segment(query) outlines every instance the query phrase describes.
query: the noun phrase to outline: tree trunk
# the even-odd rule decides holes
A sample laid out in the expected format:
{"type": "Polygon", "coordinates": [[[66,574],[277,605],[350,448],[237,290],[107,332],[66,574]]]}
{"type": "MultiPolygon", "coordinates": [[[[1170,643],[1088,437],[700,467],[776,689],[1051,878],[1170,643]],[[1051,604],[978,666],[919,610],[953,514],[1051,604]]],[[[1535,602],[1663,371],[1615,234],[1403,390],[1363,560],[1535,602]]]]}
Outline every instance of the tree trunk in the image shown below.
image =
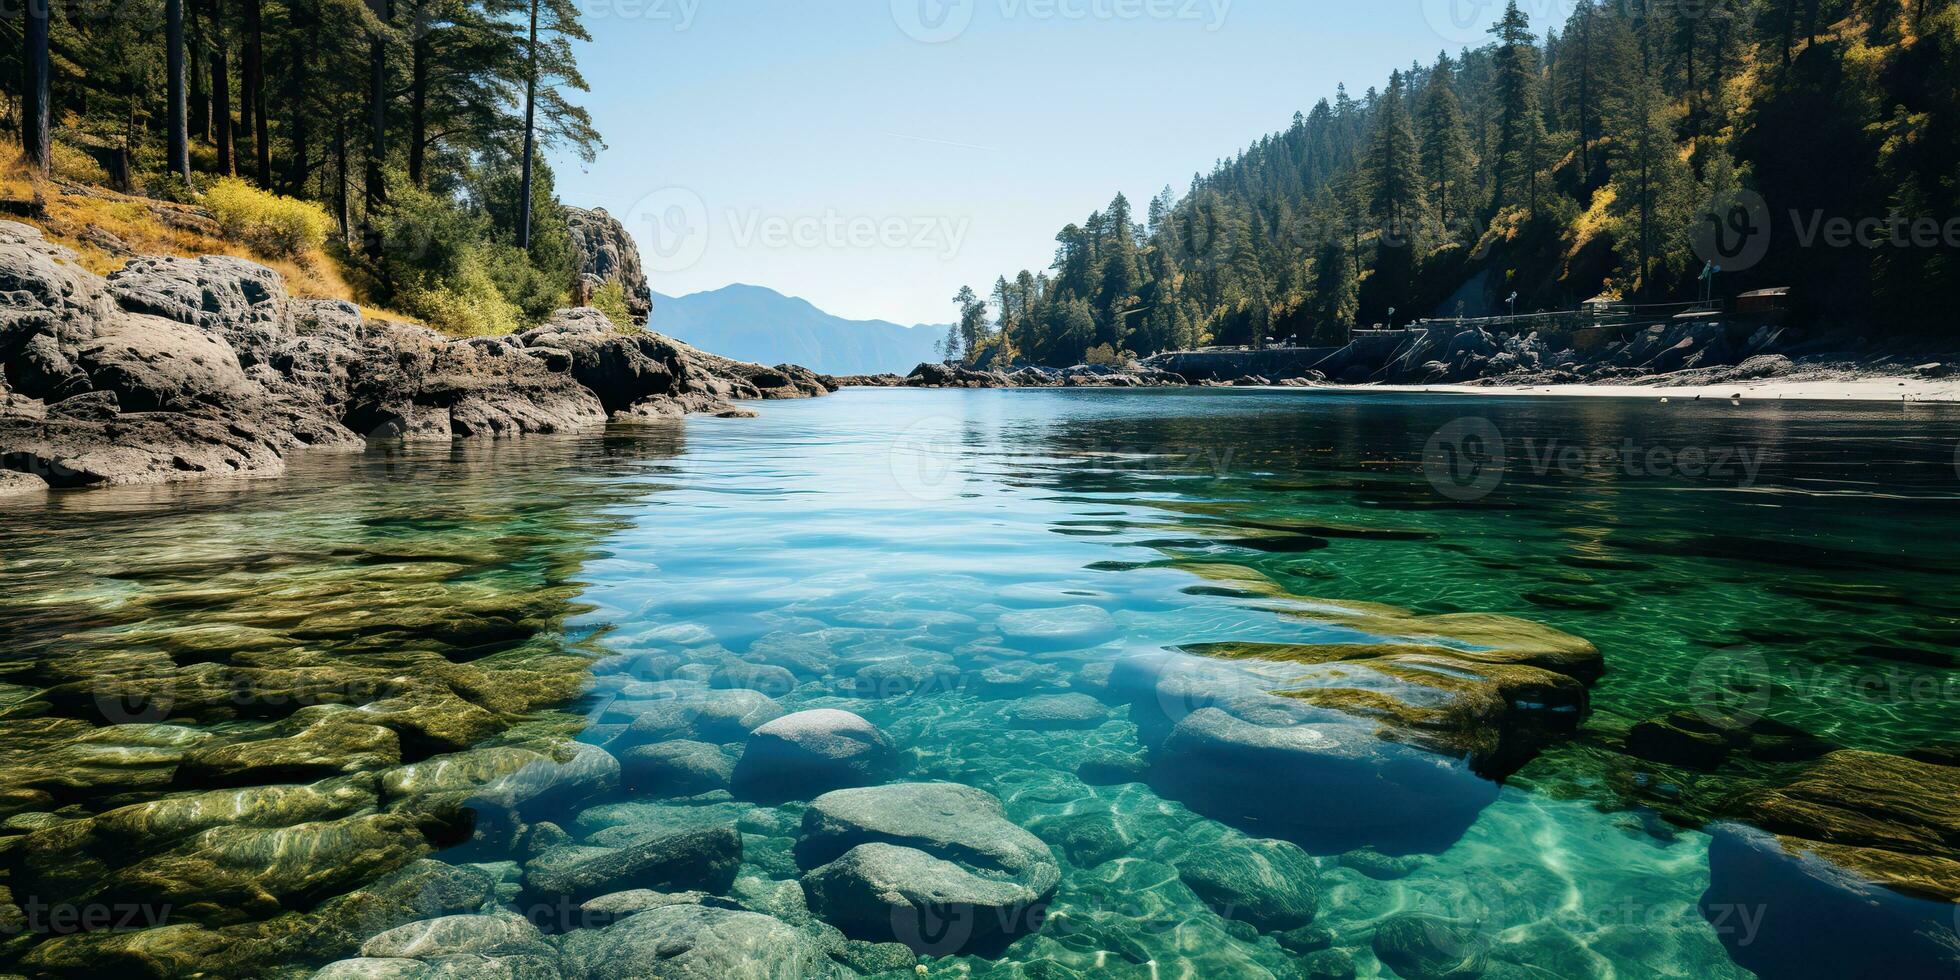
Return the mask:
{"type": "Polygon", "coordinates": [[[1782,63],[1786,68],[1791,64],[1792,58],[1793,36],[1795,28],[1796,14],[1796,0],[1785,0],[1783,13],[1782,50],[1782,63]]]}
{"type": "Polygon", "coordinates": [[[317,11],[307,11],[302,4],[294,3],[292,12],[295,20],[310,21],[310,29],[303,33],[297,30],[292,32],[288,49],[289,65],[287,79],[286,101],[290,117],[288,128],[289,154],[286,167],[285,186],[287,194],[302,197],[310,168],[310,132],[305,102],[310,80],[306,53],[310,50],[317,50],[319,30],[317,11]]]}
{"type": "Polygon", "coordinates": [[[262,0],[244,0],[246,33],[245,64],[243,69],[245,130],[250,132],[253,141],[258,181],[261,187],[270,189],[272,185],[272,171],[270,155],[269,125],[266,116],[264,95],[262,0]]]}
{"type": "Polygon", "coordinates": [[[208,138],[211,132],[208,99],[202,76],[203,60],[201,56],[206,36],[200,7],[194,0],[185,11],[187,42],[186,48],[189,114],[187,132],[191,137],[208,138]]]}
{"type": "MultiPolygon", "coordinates": [[[[379,258],[381,244],[374,220],[377,211],[387,200],[383,169],[386,153],[387,97],[386,38],[377,30],[370,39],[369,118],[369,135],[365,174],[365,199],[362,223],[363,249],[372,258],[379,258]]],[[[392,0],[372,0],[372,11],[385,25],[393,19],[392,0]]]]}
{"type": "Polygon", "coordinates": [[[431,54],[428,37],[429,25],[424,21],[426,4],[417,7],[411,52],[410,121],[407,168],[411,184],[418,188],[426,186],[424,173],[427,148],[427,105],[429,65],[431,54]]]}
{"type": "Polygon", "coordinates": [[[170,172],[189,182],[191,178],[188,151],[185,40],[183,0],[166,0],[166,57],[168,107],[167,160],[170,172]]]}
{"type": "Polygon", "coordinates": [[[334,203],[341,243],[346,243],[350,240],[351,224],[349,200],[347,190],[349,178],[348,169],[349,158],[344,121],[336,120],[334,130],[335,183],[334,203]]]}
{"type": "Polygon", "coordinates": [[[50,168],[51,150],[50,69],[49,20],[51,0],[30,0],[26,3],[23,43],[24,76],[21,132],[25,159],[38,176],[46,177],[50,168]]]}
{"type": "Polygon", "coordinates": [[[216,146],[218,172],[227,177],[236,173],[230,84],[228,43],[223,26],[223,0],[209,0],[208,17],[211,32],[212,52],[210,60],[213,108],[213,133],[216,146]]]}
{"type": "Polygon", "coordinates": [[[517,230],[517,243],[519,248],[528,250],[531,239],[533,164],[535,136],[535,104],[538,73],[537,39],[538,31],[539,0],[530,0],[529,17],[529,39],[524,139],[522,154],[519,212],[517,230]]]}

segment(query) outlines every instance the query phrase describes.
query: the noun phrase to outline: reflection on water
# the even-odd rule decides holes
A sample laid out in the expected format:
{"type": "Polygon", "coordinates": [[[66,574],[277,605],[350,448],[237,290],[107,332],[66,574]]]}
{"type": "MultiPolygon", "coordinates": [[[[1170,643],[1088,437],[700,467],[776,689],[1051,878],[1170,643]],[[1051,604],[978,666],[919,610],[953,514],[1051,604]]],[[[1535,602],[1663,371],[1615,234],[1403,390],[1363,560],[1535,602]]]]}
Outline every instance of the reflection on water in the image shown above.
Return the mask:
{"type": "MultiPolygon", "coordinates": [[[[1956,740],[1952,527],[1960,413],[1937,407],[1394,398],[1324,392],[851,392],[810,402],[767,404],[763,417],[477,447],[309,458],[281,482],[61,496],[46,508],[2,510],[0,729],[9,888],[170,899],[200,931],[268,943],[267,959],[321,963],[359,945],[332,900],[433,850],[501,877],[490,903],[535,900],[540,886],[520,869],[544,823],[588,845],[655,828],[737,826],[741,860],[724,894],[830,943],[800,888],[804,808],[728,782],[748,727],[716,728],[698,711],[663,729],[646,719],[693,692],[755,690],[786,712],[841,708],[876,725],[897,756],[877,777],[983,789],[1052,850],[1061,877],[1044,919],[988,948],[923,960],[930,976],[1296,976],[1304,969],[1412,974],[1411,948],[1498,976],[1747,976],[1736,935],[1697,907],[1709,885],[1709,838],[1695,828],[1738,792],[1780,785],[1835,747],[1919,754],[1956,740]],[[54,833],[93,814],[216,790],[319,784],[355,799],[305,819],[417,841],[397,859],[303,886],[260,873],[252,890],[172,862],[215,843],[54,833]],[[570,759],[567,736],[628,760],[624,787],[524,809],[512,830],[427,767],[473,746],[485,780],[540,757],[570,759]],[[1306,845],[1313,894],[1286,902],[1221,886],[1208,864],[1271,837],[1306,845]],[[1695,757],[1627,750],[1631,731],[1684,710],[1756,719],[1751,736],[1695,757]],[[1468,414],[1485,421],[1468,470],[1438,459],[1433,436],[1468,414]],[[1418,942],[1395,939],[1411,920],[1443,924],[1418,942]],[[1313,746],[1269,741],[1269,731],[1313,732],[1313,746]],[[64,854],[90,870],[50,872],[64,854]]],[[[0,948],[35,967],[122,962],[89,936],[40,942],[45,930],[0,948]]],[[[862,948],[827,962],[876,973],[862,948]]]]}

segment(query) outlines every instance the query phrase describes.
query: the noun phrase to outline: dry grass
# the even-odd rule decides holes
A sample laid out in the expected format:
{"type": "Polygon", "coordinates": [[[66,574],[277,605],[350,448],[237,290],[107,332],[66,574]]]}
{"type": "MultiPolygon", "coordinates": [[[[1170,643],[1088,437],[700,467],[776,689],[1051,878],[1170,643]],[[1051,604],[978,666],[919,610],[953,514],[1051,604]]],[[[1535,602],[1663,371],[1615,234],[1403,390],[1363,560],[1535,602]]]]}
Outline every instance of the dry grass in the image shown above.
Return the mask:
{"type": "MultiPolygon", "coordinates": [[[[231,256],[257,262],[279,271],[294,297],[354,301],[354,294],[334,259],[319,249],[310,249],[294,259],[263,255],[243,243],[224,237],[212,213],[202,208],[132,196],[67,180],[37,181],[19,161],[10,161],[0,172],[0,201],[27,203],[39,197],[45,206],[42,215],[22,217],[17,205],[7,217],[39,228],[48,239],[75,250],[82,266],[102,276],[120,269],[132,255],[231,256]]],[[[413,322],[413,318],[383,309],[363,310],[379,318],[413,322]]]]}

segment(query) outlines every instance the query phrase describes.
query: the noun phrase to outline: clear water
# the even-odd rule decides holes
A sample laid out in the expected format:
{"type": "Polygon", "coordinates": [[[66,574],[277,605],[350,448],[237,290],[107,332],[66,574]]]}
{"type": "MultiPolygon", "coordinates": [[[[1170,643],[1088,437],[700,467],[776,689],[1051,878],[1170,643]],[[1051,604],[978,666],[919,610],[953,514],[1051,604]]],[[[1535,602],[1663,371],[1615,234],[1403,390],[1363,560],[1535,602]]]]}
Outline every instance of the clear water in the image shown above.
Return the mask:
{"type": "MultiPolygon", "coordinates": [[[[417,653],[537,675],[539,695],[500,742],[558,732],[604,741],[606,689],[583,672],[584,658],[658,651],[705,663],[787,634],[813,638],[849,662],[892,656],[949,663],[961,672],[914,695],[864,699],[818,679],[780,697],[786,708],[843,707],[876,723],[907,753],[906,779],[963,782],[999,796],[1013,821],[1047,837],[1071,815],[1110,814],[1120,845],[1079,863],[1058,846],[1064,877],[1043,929],[993,957],[926,960],[927,976],[1290,977],[1296,955],[1200,902],[1169,867],[1227,830],[1139,783],[1092,787],[1076,775],[1083,762],[1140,749],[1127,707],[1087,730],[1030,731],[1013,723],[1017,701],[960,680],[987,666],[1031,659],[1056,666],[1062,685],[1125,652],[1231,640],[1302,643],[1345,634],[1213,587],[1189,566],[1224,562],[1258,570],[1300,597],[1391,603],[1421,612],[1498,611],[1591,639],[1607,657],[1587,728],[1515,775],[1456,843],[1397,880],[1376,881],[1323,854],[1319,919],[1364,975],[1386,974],[1368,947],[1373,925],[1400,911],[1427,910],[1474,925],[1504,960],[1564,977],[1744,977],[1695,906],[1707,884],[1706,837],[1682,826],[1743,782],[1778,778],[1774,767],[1704,777],[1640,764],[1611,749],[1627,725],[1673,710],[1712,673],[1750,672],[1769,682],[1757,711],[1842,745],[1896,751],[1955,740],[1960,602],[1952,597],[1960,411],[1915,405],[1461,399],[1312,392],[846,392],[824,400],[765,404],[759,420],[693,420],[678,428],[616,429],[605,435],[304,458],[283,481],[80,495],[0,509],[8,544],[0,559],[0,706],[37,705],[62,683],[138,658],[229,664],[296,642],[323,657],[417,669],[417,653]],[[1438,491],[1430,436],[1465,415],[1489,420],[1506,443],[1503,483],[1488,497],[1438,491]],[[1649,450],[1700,450],[1730,462],[1724,472],[1687,474],[1649,450]],[[1612,462],[1545,465],[1568,446],[1614,449],[1612,462]]],[[[771,809],[720,798],[689,801],[703,820],[743,819],[745,877],[789,879],[798,802],[771,809]]],[[[46,744],[26,719],[39,709],[0,718],[0,758],[25,766],[46,744]]],[[[45,802],[91,810],[153,791],[124,789],[45,802]]],[[[177,709],[164,720],[220,727],[260,723],[177,709]]]]}

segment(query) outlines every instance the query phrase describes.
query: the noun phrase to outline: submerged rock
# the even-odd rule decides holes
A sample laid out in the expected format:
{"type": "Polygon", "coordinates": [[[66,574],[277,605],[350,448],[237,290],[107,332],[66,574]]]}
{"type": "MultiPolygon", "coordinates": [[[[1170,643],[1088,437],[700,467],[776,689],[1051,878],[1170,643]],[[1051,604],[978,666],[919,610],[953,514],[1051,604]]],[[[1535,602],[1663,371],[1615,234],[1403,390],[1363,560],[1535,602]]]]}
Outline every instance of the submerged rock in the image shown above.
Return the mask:
{"type": "Polygon", "coordinates": [[[745,794],[782,799],[875,782],[896,767],[896,752],[884,734],[860,716],[836,709],[820,709],[783,716],[754,729],[733,775],[736,788],[745,794]]]}
{"type": "Polygon", "coordinates": [[[1060,869],[1046,843],[1008,820],[998,800],[983,791],[952,783],[916,783],[841,790],[818,797],[806,811],[796,859],[812,872],[804,877],[814,912],[860,939],[901,942],[918,951],[944,955],[1038,928],[1044,905],[1060,882],[1060,869]]]}
{"type": "Polygon", "coordinates": [[[510,914],[447,916],[404,925],[384,932],[366,941],[361,948],[362,957],[386,959],[425,959],[462,954],[537,952],[553,953],[539,929],[524,917],[510,914]]]}
{"type": "Polygon", "coordinates": [[[1016,727],[1040,730],[1094,729],[1108,720],[1108,708],[1096,699],[1085,694],[1060,694],[1033,697],[1016,702],[1007,709],[1007,716],[1016,727]]]}
{"type": "Polygon", "coordinates": [[[524,881],[527,891],[542,898],[582,902],[611,893],[636,889],[667,891],[701,890],[716,893],[727,891],[741,861],[742,841],[733,828],[653,832],[621,848],[566,844],[550,848],[524,864],[524,881]]]}
{"type": "Polygon", "coordinates": [[[1351,714],[1260,692],[1261,679],[1236,673],[1227,665],[1173,654],[1139,658],[1120,663],[1111,688],[1129,698],[1147,742],[1156,742],[1147,779],[1157,791],[1217,819],[1337,852],[1370,845],[1398,852],[1440,850],[1454,842],[1497,793],[1497,785],[1477,775],[1465,761],[1381,736],[1377,724],[1351,714]]]}
{"type": "Polygon", "coordinates": [[[1265,931],[1283,931],[1310,924],[1316,915],[1318,899],[1318,867],[1300,847],[1287,842],[1244,838],[1234,835],[1204,845],[1176,863],[1180,879],[1221,918],[1244,920],[1265,931]]]}
{"type": "Polygon", "coordinates": [[[691,796],[730,788],[735,770],[735,761],[719,746],[700,742],[677,740],[630,748],[621,753],[622,779],[629,793],[659,796],[691,796]]]}
{"type": "Polygon", "coordinates": [[[756,913],[689,905],[649,909],[602,929],[578,930],[563,941],[563,964],[566,975],[602,980],[638,980],[649,976],[681,980],[823,980],[846,975],[807,934],[769,916],[756,913]]]}
{"type": "MultiPolygon", "coordinates": [[[[1852,846],[1834,846],[1777,835],[1730,822],[1709,827],[1709,886],[1700,903],[1701,914],[1736,963],[1766,978],[1827,976],[1915,977],[1953,976],[1960,968],[1960,927],[1952,898],[1936,900],[1905,893],[1872,880],[1875,873],[1893,881],[1909,880],[1950,888],[1960,877],[1951,858],[1909,855],[1852,846]]],[[[1950,795],[1942,807],[1951,812],[1950,795]]]]}
{"type": "Polygon", "coordinates": [[[1490,940],[1476,931],[1441,917],[1418,913],[1404,913],[1392,917],[1377,927],[1373,941],[1373,949],[1378,959],[1406,980],[1471,980],[1482,975],[1489,965],[1490,940]]]}
{"type": "Polygon", "coordinates": [[[648,703],[614,745],[621,748],[654,742],[682,739],[722,744],[744,740],[757,727],[783,715],[783,709],[772,699],[757,691],[735,689],[731,690],[704,690],[648,703]]]}

